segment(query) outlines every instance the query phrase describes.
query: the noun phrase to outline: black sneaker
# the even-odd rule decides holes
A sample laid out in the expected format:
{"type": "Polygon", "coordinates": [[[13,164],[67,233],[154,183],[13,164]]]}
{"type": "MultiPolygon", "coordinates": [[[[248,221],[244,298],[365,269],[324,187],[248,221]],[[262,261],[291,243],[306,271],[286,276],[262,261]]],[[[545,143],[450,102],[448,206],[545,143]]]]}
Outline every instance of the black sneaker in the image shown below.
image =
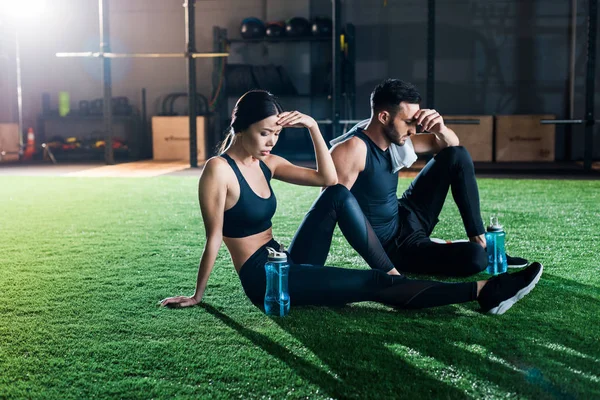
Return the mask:
{"type": "Polygon", "coordinates": [[[512,307],[518,301],[530,292],[538,282],[543,272],[543,265],[535,261],[529,266],[518,272],[510,274],[506,273],[491,278],[481,290],[478,299],[482,312],[493,314],[502,314],[512,307]]]}
{"type": "Polygon", "coordinates": [[[509,268],[521,268],[527,266],[528,262],[526,259],[519,257],[511,257],[510,255],[506,254],[507,266],[509,268]]]}

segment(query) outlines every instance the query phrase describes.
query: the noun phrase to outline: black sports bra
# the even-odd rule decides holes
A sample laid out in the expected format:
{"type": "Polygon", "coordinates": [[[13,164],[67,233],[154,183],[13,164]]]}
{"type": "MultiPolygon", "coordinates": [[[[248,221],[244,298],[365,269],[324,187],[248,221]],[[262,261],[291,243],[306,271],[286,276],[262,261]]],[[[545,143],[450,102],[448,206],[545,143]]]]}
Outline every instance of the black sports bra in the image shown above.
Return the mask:
{"type": "Polygon", "coordinates": [[[235,161],[224,152],[220,156],[227,160],[237,177],[240,187],[240,195],[236,204],[231,208],[225,211],[223,225],[223,235],[226,237],[239,238],[248,236],[265,231],[272,226],[271,218],[275,214],[277,203],[276,198],[270,184],[271,176],[271,172],[265,163],[259,160],[260,167],[267,181],[271,195],[266,199],[259,196],[255,193],[244,178],[235,161]]]}

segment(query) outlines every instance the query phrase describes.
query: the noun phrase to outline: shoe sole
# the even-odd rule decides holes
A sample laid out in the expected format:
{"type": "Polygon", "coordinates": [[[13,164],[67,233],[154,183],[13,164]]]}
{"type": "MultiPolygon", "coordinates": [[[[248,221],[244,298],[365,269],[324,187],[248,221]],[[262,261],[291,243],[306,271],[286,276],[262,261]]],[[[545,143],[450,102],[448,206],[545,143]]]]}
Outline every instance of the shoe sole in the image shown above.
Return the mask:
{"type": "Polygon", "coordinates": [[[516,265],[518,264],[511,265],[507,265],[507,268],[512,269],[522,268],[527,266],[529,264],[525,263],[524,264],[516,265]]]}
{"type": "Polygon", "coordinates": [[[530,283],[529,285],[520,290],[512,297],[502,302],[497,306],[488,311],[489,314],[499,315],[503,314],[532,290],[538,282],[543,272],[543,265],[539,264],[541,265],[540,271],[538,273],[530,283]]]}

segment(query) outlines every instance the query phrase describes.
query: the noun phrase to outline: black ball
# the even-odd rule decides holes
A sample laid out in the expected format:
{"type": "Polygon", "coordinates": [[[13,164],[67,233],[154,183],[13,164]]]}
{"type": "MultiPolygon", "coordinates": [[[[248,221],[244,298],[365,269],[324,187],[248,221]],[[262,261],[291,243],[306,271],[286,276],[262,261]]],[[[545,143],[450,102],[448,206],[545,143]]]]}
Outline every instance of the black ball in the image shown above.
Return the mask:
{"type": "Polygon", "coordinates": [[[285,24],[282,22],[275,22],[271,23],[268,23],[266,27],[266,32],[265,32],[267,37],[280,37],[285,35],[285,24]]]}
{"type": "Polygon", "coordinates": [[[255,39],[264,37],[265,33],[265,28],[264,23],[260,20],[254,17],[250,17],[243,20],[240,27],[240,33],[243,39],[255,39]]]}
{"type": "Polygon", "coordinates": [[[312,32],[313,36],[319,36],[323,37],[327,36],[331,36],[332,30],[332,21],[330,18],[322,17],[318,17],[313,21],[312,28],[312,32]]]}
{"type": "Polygon", "coordinates": [[[297,37],[309,36],[311,31],[311,25],[307,19],[300,17],[294,17],[287,21],[286,26],[286,36],[297,37]]]}

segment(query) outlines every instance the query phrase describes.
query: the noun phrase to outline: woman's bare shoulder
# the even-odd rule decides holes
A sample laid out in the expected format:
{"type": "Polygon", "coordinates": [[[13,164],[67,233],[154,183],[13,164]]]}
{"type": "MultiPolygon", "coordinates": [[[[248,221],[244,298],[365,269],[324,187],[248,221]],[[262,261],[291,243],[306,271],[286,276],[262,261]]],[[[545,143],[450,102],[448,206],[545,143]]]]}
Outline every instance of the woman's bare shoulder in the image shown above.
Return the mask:
{"type": "Polygon", "coordinates": [[[214,156],[207,160],[200,175],[199,185],[203,186],[208,185],[214,186],[215,185],[223,185],[227,186],[230,181],[234,176],[233,171],[224,158],[218,156],[214,156]]]}
{"type": "Polygon", "coordinates": [[[226,173],[227,170],[231,170],[228,164],[227,160],[219,156],[214,156],[207,160],[203,167],[202,174],[209,174],[209,175],[226,173]]]}

